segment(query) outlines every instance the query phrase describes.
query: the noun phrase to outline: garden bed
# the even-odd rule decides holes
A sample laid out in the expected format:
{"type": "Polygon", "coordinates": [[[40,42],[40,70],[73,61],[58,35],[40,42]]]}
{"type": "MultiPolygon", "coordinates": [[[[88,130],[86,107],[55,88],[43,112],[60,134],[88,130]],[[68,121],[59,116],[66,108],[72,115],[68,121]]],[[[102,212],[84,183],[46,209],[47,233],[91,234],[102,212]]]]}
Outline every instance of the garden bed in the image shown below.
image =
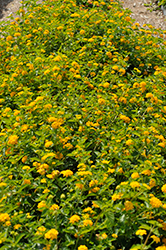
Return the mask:
{"type": "Polygon", "coordinates": [[[62,1],[55,1],[45,1],[43,5],[30,1],[25,2],[18,12],[17,17],[1,27],[0,66],[0,110],[1,114],[0,127],[0,171],[0,221],[1,225],[0,240],[0,249],[5,250],[37,249],[90,250],[122,249],[126,250],[147,249],[166,250],[166,185],[165,181],[166,161],[166,133],[165,129],[166,113],[166,75],[165,32],[150,25],[145,29],[131,19],[129,10],[124,10],[119,2],[111,1],[62,1]]]}

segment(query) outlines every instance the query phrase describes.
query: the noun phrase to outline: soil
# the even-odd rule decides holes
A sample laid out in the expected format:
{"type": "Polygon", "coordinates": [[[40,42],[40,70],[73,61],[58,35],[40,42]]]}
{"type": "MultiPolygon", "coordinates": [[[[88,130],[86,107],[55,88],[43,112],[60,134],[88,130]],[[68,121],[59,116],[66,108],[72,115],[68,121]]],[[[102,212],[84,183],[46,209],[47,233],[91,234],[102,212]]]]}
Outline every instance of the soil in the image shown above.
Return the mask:
{"type": "Polygon", "coordinates": [[[166,16],[164,16],[163,11],[158,7],[157,2],[158,1],[146,0],[123,0],[123,7],[126,8],[130,9],[132,12],[131,17],[142,26],[144,24],[150,24],[156,28],[163,29],[161,30],[166,30],[166,16]],[[152,6],[148,6],[146,7],[143,5],[150,5],[152,2],[152,6]]]}
{"type": "MultiPolygon", "coordinates": [[[[124,8],[129,8],[132,12],[131,17],[138,23],[139,23],[141,27],[143,24],[150,24],[156,28],[159,28],[163,30],[166,30],[166,16],[164,16],[162,11],[161,9],[155,10],[152,9],[156,9],[157,5],[155,4],[155,0],[153,0],[153,4],[151,8],[143,6],[145,5],[143,4],[151,4],[152,0],[123,0],[122,4],[124,8]]],[[[21,0],[0,0],[0,21],[6,21],[10,20],[7,17],[12,14],[15,18],[16,16],[15,12],[21,7],[21,0]]]]}
{"type": "MultiPolygon", "coordinates": [[[[10,16],[9,15],[13,14],[17,11],[18,11],[21,6],[21,0],[0,0],[0,21],[7,21],[10,19],[6,17],[10,16]]],[[[16,16],[15,14],[14,16],[16,16]]]]}

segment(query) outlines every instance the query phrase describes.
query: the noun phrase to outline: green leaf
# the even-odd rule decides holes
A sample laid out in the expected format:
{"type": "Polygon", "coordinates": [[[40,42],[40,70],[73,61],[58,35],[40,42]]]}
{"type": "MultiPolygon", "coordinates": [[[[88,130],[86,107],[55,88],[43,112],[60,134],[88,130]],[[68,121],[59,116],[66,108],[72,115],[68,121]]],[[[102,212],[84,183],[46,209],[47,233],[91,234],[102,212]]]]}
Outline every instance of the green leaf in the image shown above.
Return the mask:
{"type": "Polygon", "coordinates": [[[107,223],[109,226],[114,224],[115,217],[113,212],[111,211],[106,211],[105,214],[107,223]]]}
{"type": "Polygon", "coordinates": [[[16,247],[18,242],[19,244],[19,242],[25,235],[25,233],[23,233],[19,234],[16,238],[16,240],[14,244],[16,247]]]}
{"type": "Polygon", "coordinates": [[[162,227],[162,224],[155,220],[151,220],[147,222],[155,226],[162,227]]]}
{"type": "Polygon", "coordinates": [[[137,244],[138,245],[133,245],[130,249],[130,250],[135,249],[141,249],[143,247],[141,245],[137,244]]]}
{"type": "Polygon", "coordinates": [[[146,229],[146,230],[150,230],[152,228],[150,226],[146,224],[142,224],[139,228],[146,229]]]}

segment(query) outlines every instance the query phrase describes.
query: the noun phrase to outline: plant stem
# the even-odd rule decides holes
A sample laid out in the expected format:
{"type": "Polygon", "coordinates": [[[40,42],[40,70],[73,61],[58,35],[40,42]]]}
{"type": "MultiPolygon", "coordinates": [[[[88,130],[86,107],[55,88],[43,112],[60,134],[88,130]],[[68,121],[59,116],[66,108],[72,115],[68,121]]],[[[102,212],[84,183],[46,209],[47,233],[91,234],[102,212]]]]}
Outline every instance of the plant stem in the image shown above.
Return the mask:
{"type": "Polygon", "coordinates": [[[154,228],[154,226],[153,226],[150,231],[144,243],[143,248],[144,250],[144,246],[145,247],[150,236],[152,231],[154,228]]]}

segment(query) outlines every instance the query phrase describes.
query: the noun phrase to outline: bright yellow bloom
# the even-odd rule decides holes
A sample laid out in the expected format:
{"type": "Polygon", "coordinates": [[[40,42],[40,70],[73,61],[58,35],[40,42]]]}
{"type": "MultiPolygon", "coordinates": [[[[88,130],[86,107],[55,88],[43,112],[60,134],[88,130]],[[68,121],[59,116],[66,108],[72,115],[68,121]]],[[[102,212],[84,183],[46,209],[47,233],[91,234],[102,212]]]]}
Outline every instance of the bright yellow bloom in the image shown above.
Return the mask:
{"type": "Polygon", "coordinates": [[[89,184],[89,187],[92,187],[98,184],[98,180],[91,180],[89,184]]]}
{"type": "Polygon", "coordinates": [[[47,109],[51,109],[52,108],[52,104],[49,104],[49,103],[43,106],[45,107],[43,108],[47,109]]]}
{"type": "Polygon", "coordinates": [[[88,250],[88,248],[84,245],[80,245],[78,248],[78,250],[88,250]]]}
{"type": "Polygon", "coordinates": [[[18,136],[16,135],[13,135],[9,136],[8,140],[8,144],[14,145],[18,143],[18,136]]]}
{"type": "Polygon", "coordinates": [[[163,204],[162,208],[163,207],[165,210],[166,208],[166,204],[163,204]]]}
{"type": "Polygon", "coordinates": [[[21,35],[21,33],[17,32],[13,35],[16,37],[22,36],[21,35]]]}
{"type": "Polygon", "coordinates": [[[109,236],[105,233],[104,233],[100,236],[104,239],[105,239],[109,236]]]}
{"type": "Polygon", "coordinates": [[[122,199],[120,198],[124,195],[120,193],[118,194],[113,194],[112,196],[112,200],[115,201],[119,199],[122,199]]]}
{"type": "Polygon", "coordinates": [[[22,167],[23,170],[27,170],[27,172],[30,168],[30,167],[26,165],[22,167]]]}
{"type": "Polygon", "coordinates": [[[28,179],[24,179],[23,184],[25,184],[26,186],[26,184],[30,185],[31,183],[32,182],[28,179]]]}
{"type": "Polygon", "coordinates": [[[145,183],[141,184],[148,189],[149,189],[150,191],[151,187],[145,183]]]}
{"type": "Polygon", "coordinates": [[[62,30],[63,28],[63,26],[59,26],[58,28],[57,26],[57,30],[62,30]]]}
{"type": "Polygon", "coordinates": [[[47,141],[45,144],[46,149],[47,148],[53,145],[53,142],[51,141],[47,141]]]}
{"type": "Polygon", "coordinates": [[[49,153],[48,153],[41,158],[42,161],[46,160],[49,156],[50,157],[55,156],[55,153],[51,152],[49,153]]]}
{"type": "MultiPolygon", "coordinates": [[[[63,119],[59,118],[55,118],[55,119],[51,126],[52,126],[52,128],[56,129],[60,127],[63,123],[63,119]]],[[[48,119],[49,123],[51,119],[48,119]]]]}
{"type": "Polygon", "coordinates": [[[130,186],[133,188],[137,188],[138,187],[139,189],[140,185],[139,182],[135,181],[134,181],[130,183],[130,186]]]}
{"type": "Polygon", "coordinates": [[[46,194],[44,193],[49,193],[50,191],[50,190],[46,188],[47,189],[44,189],[43,193],[46,194]]]}
{"type": "Polygon", "coordinates": [[[12,36],[10,35],[6,37],[7,42],[8,41],[12,40],[12,36]]]}
{"type": "Polygon", "coordinates": [[[45,235],[46,240],[47,239],[51,239],[52,240],[57,239],[58,233],[59,232],[55,229],[53,229],[49,230],[45,235]]]}
{"type": "Polygon", "coordinates": [[[164,142],[160,142],[159,144],[158,142],[158,146],[163,147],[161,148],[165,148],[165,144],[166,145],[164,142]]]}
{"type": "Polygon", "coordinates": [[[6,226],[10,226],[11,224],[11,222],[10,221],[6,221],[5,224],[6,226]]]}
{"type": "Polygon", "coordinates": [[[146,230],[140,229],[136,231],[136,235],[141,235],[139,236],[146,235],[147,234],[146,230]]]}
{"type": "Polygon", "coordinates": [[[77,172],[77,175],[79,176],[83,176],[92,175],[92,172],[88,171],[81,171],[77,172]]]}
{"type": "Polygon", "coordinates": [[[84,214],[86,212],[94,213],[94,212],[91,207],[88,207],[83,210],[84,214]]]}
{"type": "Polygon", "coordinates": [[[76,183],[76,187],[80,189],[83,189],[84,185],[79,183],[76,183]]]}
{"type": "Polygon", "coordinates": [[[17,224],[15,225],[14,226],[15,231],[16,230],[20,227],[21,227],[21,224],[17,224]]]}
{"type": "Polygon", "coordinates": [[[129,146],[133,144],[133,141],[130,139],[129,138],[126,142],[126,145],[129,146]]]}
{"type": "Polygon", "coordinates": [[[120,119],[127,123],[131,122],[130,121],[130,118],[124,115],[120,115],[120,119]]]}
{"type": "Polygon", "coordinates": [[[7,186],[7,183],[3,182],[0,183],[0,188],[3,187],[7,186]]]}
{"type": "Polygon", "coordinates": [[[46,207],[46,202],[44,201],[40,201],[42,202],[38,203],[38,209],[46,207]]]}
{"type": "Polygon", "coordinates": [[[54,210],[54,211],[59,209],[59,206],[57,204],[53,204],[50,208],[50,210],[54,210]]]}
{"type": "Polygon", "coordinates": [[[135,209],[134,208],[133,203],[129,201],[125,201],[124,206],[125,204],[125,210],[127,211],[135,209]]]}
{"type": "Polygon", "coordinates": [[[116,65],[115,65],[111,68],[114,70],[118,70],[118,66],[116,65]]]}
{"type": "Polygon", "coordinates": [[[152,235],[151,238],[157,243],[161,242],[160,241],[160,238],[154,235],[152,235]]]}
{"type": "Polygon", "coordinates": [[[42,232],[46,231],[46,228],[43,226],[42,226],[38,228],[37,229],[42,232]]]}
{"type": "Polygon", "coordinates": [[[74,224],[74,223],[79,221],[80,219],[81,218],[77,215],[74,215],[70,217],[70,223],[74,224]]]}
{"type": "Polygon", "coordinates": [[[44,32],[44,36],[45,35],[49,34],[49,30],[45,30],[44,32]]]}
{"type": "Polygon", "coordinates": [[[150,176],[151,175],[151,171],[148,169],[145,170],[140,173],[142,174],[150,176]]]}
{"type": "Polygon", "coordinates": [[[158,208],[161,206],[162,206],[162,202],[157,198],[156,197],[152,197],[150,200],[150,204],[153,206],[151,207],[158,208]]]}
{"type": "Polygon", "coordinates": [[[153,94],[151,93],[147,93],[146,96],[146,98],[153,98],[153,94]]]}
{"type": "Polygon", "coordinates": [[[0,222],[3,222],[11,220],[10,219],[9,215],[7,214],[9,213],[0,213],[0,222]]]}
{"type": "Polygon", "coordinates": [[[126,16],[126,18],[125,18],[128,23],[131,19],[130,16],[126,16]]]}
{"type": "Polygon", "coordinates": [[[151,179],[149,183],[149,185],[152,189],[156,184],[156,183],[155,179],[151,179]]]}
{"type": "Polygon", "coordinates": [[[92,226],[93,224],[93,222],[92,221],[87,219],[88,220],[84,220],[83,222],[84,226],[92,226]]]}
{"type": "Polygon", "coordinates": [[[121,182],[120,185],[127,185],[129,183],[127,182],[121,182]]]}
{"type": "Polygon", "coordinates": [[[26,162],[28,157],[26,156],[24,156],[21,161],[24,163],[26,162]]]}
{"type": "Polygon", "coordinates": [[[83,35],[85,34],[85,30],[80,30],[80,34],[83,35]]]}
{"type": "Polygon", "coordinates": [[[99,105],[104,105],[106,103],[105,99],[101,98],[99,98],[98,101],[99,105]]]}
{"type": "Polygon", "coordinates": [[[140,173],[136,172],[132,174],[131,177],[133,179],[139,178],[139,174],[140,173]]]}
{"type": "Polygon", "coordinates": [[[118,237],[117,234],[112,234],[112,236],[113,238],[117,238],[118,237]]]}
{"type": "Polygon", "coordinates": [[[40,183],[41,182],[42,183],[46,183],[47,181],[45,178],[41,179],[40,183]]]}
{"type": "Polygon", "coordinates": [[[48,122],[52,122],[57,121],[58,118],[53,117],[49,117],[48,120],[48,122]]]}
{"type": "Polygon", "coordinates": [[[163,193],[166,193],[166,184],[164,184],[161,189],[163,193]]]}
{"type": "Polygon", "coordinates": [[[115,169],[111,168],[109,168],[107,172],[108,173],[114,173],[115,171],[115,169]]]}
{"type": "Polygon", "coordinates": [[[99,204],[98,206],[93,200],[92,203],[93,205],[92,206],[96,208],[99,208],[99,204]]]}
{"type": "Polygon", "coordinates": [[[166,246],[159,246],[161,247],[157,247],[156,250],[166,250],[166,246]]]}
{"type": "Polygon", "coordinates": [[[104,89],[105,88],[109,88],[110,84],[111,83],[106,82],[104,83],[103,84],[104,89]]]}
{"type": "Polygon", "coordinates": [[[63,177],[68,177],[73,175],[73,172],[70,170],[65,170],[60,172],[62,173],[60,174],[63,174],[63,177]]]}

